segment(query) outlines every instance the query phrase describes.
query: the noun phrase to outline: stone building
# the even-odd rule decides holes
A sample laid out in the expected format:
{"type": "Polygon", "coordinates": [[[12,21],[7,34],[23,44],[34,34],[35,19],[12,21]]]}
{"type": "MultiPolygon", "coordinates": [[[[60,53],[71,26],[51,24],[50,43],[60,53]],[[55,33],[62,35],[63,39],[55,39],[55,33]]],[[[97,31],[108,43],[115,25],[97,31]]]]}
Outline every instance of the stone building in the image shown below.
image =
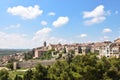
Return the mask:
{"type": "Polygon", "coordinates": [[[13,68],[15,71],[18,67],[18,62],[14,62],[13,64],[13,68]]]}
{"type": "Polygon", "coordinates": [[[70,51],[74,51],[75,55],[80,55],[92,52],[93,53],[99,53],[99,57],[105,56],[106,57],[120,57],[120,38],[117,39],[113,41],[115,42],[107,41],[102,42],[90,43],[83,43],[69,44],[65,44],[63,45],[59,43],[60,44],[49,44],[47,47],[46,42],[44,42],[42,47],[35,48],[34,50],[35,56],[33,57],[37,58],[44,54],[46,51],[54,49],[52,50],[56,50],[54,51],[57,52],[55,55],[53,54],[52,53],[53,57],[58,55],[59,53],[63,53],[65,49],[66,53],[70,53],[70,51]]]}
{"type": "Polygon", "coordinates": [[[60,51],[64,49],[62,48],[64,48],[62,44],[58,43],[59,44],[49,44],[48,49],[49,50],[55,49],[53,50],[57,51],[60,51]]]}
{"type": "Polygon", "coordinates": [[[114,41],[110,46],[110,55],[118,58],[119,56],[120,58],[120,38],[119,38],[115,40],[114,41]]]}
{"type": "Polygon", "coordinates": [[[45,45],[47,45],[46,42],[44,42],[42,47],[38,47],[33,49],[34,51],[34,58],[37,58],[44,54],[48,49],[49,48],[45,45]]]}

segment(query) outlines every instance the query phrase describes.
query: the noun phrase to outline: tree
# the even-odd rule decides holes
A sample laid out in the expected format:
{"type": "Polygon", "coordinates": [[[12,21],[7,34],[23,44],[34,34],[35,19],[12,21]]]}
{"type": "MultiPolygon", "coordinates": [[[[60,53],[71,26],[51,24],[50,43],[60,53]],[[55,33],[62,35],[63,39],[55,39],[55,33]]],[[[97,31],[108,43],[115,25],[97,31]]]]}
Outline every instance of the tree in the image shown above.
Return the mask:
{"type": "Polygon", "coordinates": [[[49,50],[43,54],[43,55],[39,58],[43,60],[46,59],[48,60],[52,58],[52,52],[55,50],[49,50]]]}
{"type": "Polygon", "coordinates": [[[33,80],[47,80],[47,68],[44,67],[40,64],[39,64],[35,67],[35,71],[33,75],[33,80]]]}
{"type": "Polygon", "coordinates": [[[73,80],[82,80],[83,78],[83,76],[77,72],[71,71],[70,72],[70,79],[73,80]]]}
{"type": "Polygon", "coordinates": [[[50,67],[48,72],[48,76],[50,79],[51,80],[70,80],[69,73],[68,75],[69,69],[68,71],[69,67],[69,66],[67,62],[65,61],[58,61],[50,67]]]}
{"type": "Polygon", "coordinates": [[[66,53],[66,49],[65,46],[62,52],[62,53],[66,53]]]}
{"type": "Polygon", "coordinates": [[[71,63],[73,56],[73,54],[72,53],[68,53],[66,60],[69,64],[71,63]]]}
{"type": "Polygon", "coordinates": [[[30,69],[26,71],[23,77],[23,80],[32,80],[33,76],[33,73],[31,69],[30,69]]]}
{"type": "Polygon", "coordinates": [[[111,69],[107,71],[107,76],[113,80],[119,80],[120,78],[120,74],[116,71],[114,70],[116,69],[111,69]]]}
{"type": "Polygon", "coordinates": [[[5,66],[11,70],[13,70],[13,63],[9,63],[5,66]]]}
{"type": "Polygon", "coordinates": [[[34,50],[24,53],[24,59],[27,60],[32,59],[34,55],[34,50]]]}
{"type": "MultiPolygon", "coordinates": [[[[53,65],[46,67],[45,67],[40,64],[39,64],[34,68],[36,69],[32,71],[31,69],[25,72],[24,76],[24,80],[119,80],[120,78],[120,60],[115,58],[109,58],[103,57],[99,59],[100,58],[97,58],[96,54],[90,53],[89,55],[89,53],[85,55],[79,55],[74,57],[73,54],[71,54],[69,53],[66,59],[67,60],[62,60],[56,61],[53,65]]],[[[18,77],[17,75],[16,78],[18,77]]],[[[7,79],[2,79],[5,80],[7,79]]]]}
{"type": "Polygon", "coordinates": [[[0,70],[0,80],[9,80],[8,73],[9,72],[5,69],[1,69],[3,70],[0,70]]]}
{"type": "Polygon", "coordinates": [[[75,50],[70,50],[71,55],[72,54],[75,54],[75,50]]]}
{"type": "Polygon", "coordinates": [[[15,80],[23,80],[21,79],[23,78],[18,75],[16,75],[14,79],[15,80]]]}

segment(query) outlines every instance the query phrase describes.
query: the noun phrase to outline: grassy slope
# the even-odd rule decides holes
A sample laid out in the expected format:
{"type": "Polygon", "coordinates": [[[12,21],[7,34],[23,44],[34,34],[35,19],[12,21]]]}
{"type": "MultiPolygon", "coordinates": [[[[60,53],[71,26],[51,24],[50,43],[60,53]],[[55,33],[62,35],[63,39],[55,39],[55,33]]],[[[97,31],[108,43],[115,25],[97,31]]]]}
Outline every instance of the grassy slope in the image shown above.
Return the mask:
{"type": "MultiPolygon", "coordinates": [[[[22,77],[23,78],[24,73],[29,69],[16,69],[18,70],[9,71],[9,75],[10,79],[14,80],[15,76],[18,75],[22,77]]],[[[36,68],[31,68],[33,70],[36,68]]]]}
{"type": "Polygon", "coordinates": [[[18,75],[22,77],[23,77],[23,76],[25,72],[26,71],[17,71],[13,70],[15,71],[9,71],[9,77],[13,80],[14,80],[15,76],[18,75]]]}

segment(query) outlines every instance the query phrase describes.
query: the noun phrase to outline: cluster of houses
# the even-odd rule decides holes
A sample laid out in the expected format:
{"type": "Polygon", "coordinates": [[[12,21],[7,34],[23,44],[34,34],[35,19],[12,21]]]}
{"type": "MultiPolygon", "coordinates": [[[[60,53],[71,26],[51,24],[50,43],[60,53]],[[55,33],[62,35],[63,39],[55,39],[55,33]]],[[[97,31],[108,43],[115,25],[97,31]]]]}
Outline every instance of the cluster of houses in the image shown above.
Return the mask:
{"type": "Polygon", "coordinates": [[[5,65],[9,62],[16,61],[23,61],[24,57],[24,53],[16,53],[14,54],[2,56],[0,58],[0,67],[5,65]]]}
{"type": "MultiPolygon", "coordinates": [[[[104,57],[102,56],[109,57],[114,57],[119,58],[120,56],[120,38],[117,39],[113,41],[115,42],[107,41],[102,42],[88,43],[83,43],[69,44],[65,44],[63,45],[59,43],[60,44],[49,44],[48,47],[45,41],[42,47],[35,48],[33,49],[34,51],[34,58],[37,58],[41,56],[47,52],[48,50],[52,50],[53,49],[57,52],[59,53],[55,54],[58,55],[58,54],[63,52],[65,50],[66,53],[70,53],[72,49],[73,52],[74,50],[74,54],[77,55],[83,55],[91,52],[92,53],[98,53],[99,55],[99,57],[104,57]]],[[[53,54],[51,55],[54,57],[56,56],[53,54]]]]}

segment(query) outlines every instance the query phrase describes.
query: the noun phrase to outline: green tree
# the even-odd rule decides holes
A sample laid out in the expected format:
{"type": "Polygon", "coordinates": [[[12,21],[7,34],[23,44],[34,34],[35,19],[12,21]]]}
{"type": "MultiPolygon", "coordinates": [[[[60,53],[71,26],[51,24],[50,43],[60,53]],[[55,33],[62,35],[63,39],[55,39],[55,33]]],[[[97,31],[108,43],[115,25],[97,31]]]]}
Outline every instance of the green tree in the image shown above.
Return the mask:
{"type": "Polygon", "coordinates": [[[69,51],[71,54],[75,54],[75,50],[71,50],[69,51]]]}
{"type": "Polygon", "coordinates": [[[23,80],[21,79],[23,78],[18,75],[16,75],[14,79],[15,80],[23,80]]]}
{"type": "Polygon", "coordinates": [[[69,53],[67,57],[66,56],[66,60],[62,60],[56,61],[53,65],[45,67],[40,64],[37,65],[33,71],[31,70],[26,71],[23,78],[25,79],[23,80],[119,80],[120,78],[120,60],[116,58],[107,58],[105,57],[99,58],[95,55],[97,54],[89,53],[85,55],[79,55],[74,57],[74,55],[69,53]]]}
{"type": "Polygon", "coordinates": [[[24,53],[24,59],[27,60],[32,59],[34,55],[34,50],[24,53]]]}
{"type": "Polygon", "coordinates": [[[44,67],[40,64],[39,64],[35,67],[35,71],[33,75],[33,80],[47,80],[47,68],[44,67]]]}
{"type": "Polygon", "coordinates": [[[26,71],[23,77],[23,80],[32,80],[33,76],[33,73],[31,69],[30,69],[26,71]]]}
{"type": "Polygon", "coordinates": [[[120,79],[120,75],[115,69],[111,69],[107,71],[107,76],[113,80],[119,80],[120,79]]]}
{"type": "Polygon", "coordinates": [[[55,51],[53,50],[49,50],[43,54],[43,55],[39,58],[43,60],[46,59],[48,60],[52,58],[52,51],[55,51]]]}
{"type": "Polygon", "coordinates": [[[68,53],[66,60],[68,63],[69,65],[72,61],[73,56],[74,57],[72,53],[68,53]]]}
{"type": "Polygon", "coordinates": [[[0,69],[0,80],[9,80],[8,74],[9,75],[7,70],[6,69],[2,69],[1,71],[0,69]]]}
{"type": "Polygon", "coordinates": [[[48,76],[51,80],[70,80],[68,72],[69,72],[69,66],[67,62],[65,61],[57,61],[56,63],[52,65],[49,69],[48,76]]]}
{"type": "Polygon", "coordinates": [[[62,53],[66,53],[66,49],[65,46],[62,52],[62,53]]]}
{"type": "Polygon", "coordinates": [[[7,63],[6,67],[10,69],[11,70],[13,70],[13,63],[7,63]]]}

